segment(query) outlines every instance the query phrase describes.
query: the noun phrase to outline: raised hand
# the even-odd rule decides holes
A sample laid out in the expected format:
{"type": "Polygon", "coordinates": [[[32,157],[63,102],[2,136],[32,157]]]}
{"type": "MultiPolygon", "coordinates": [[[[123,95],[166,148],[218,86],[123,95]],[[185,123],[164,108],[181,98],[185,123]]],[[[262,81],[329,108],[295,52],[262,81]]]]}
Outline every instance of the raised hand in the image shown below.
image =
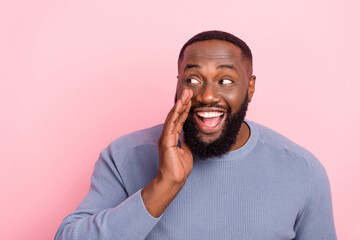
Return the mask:
{"type": "Polygon", "coordinates": [[[174,106],[169,113],[164,123],[163,130],[158,142],[159,158],[159,170],[158,174],[142,191],[142,199],[149,213],[155,217],[159,217],[181,189],[184,185],[193,167],[193,157],[183,138],[181,149],[177,146],[181,131],[184,123],[189,113],[191,106],[191,100],[193,93],[190,89],[184,89],[184,90],[174,106]]]}
{"type": "Polygon", "coordinates": [[[191,106],[192,91],[188,89],[185,89],[173,108],[169,113],[165,121],[163,130],[158,142],[159,156],[160,163],[159,164],[159,174],[162,179],[183,185],[185,182],[192,169],[193,163],[193,159],[191,151],[187,147],[187,146],[183,138],[181,149],[177,146],[181,131],[184,123],[189,113],[191,106]]]}

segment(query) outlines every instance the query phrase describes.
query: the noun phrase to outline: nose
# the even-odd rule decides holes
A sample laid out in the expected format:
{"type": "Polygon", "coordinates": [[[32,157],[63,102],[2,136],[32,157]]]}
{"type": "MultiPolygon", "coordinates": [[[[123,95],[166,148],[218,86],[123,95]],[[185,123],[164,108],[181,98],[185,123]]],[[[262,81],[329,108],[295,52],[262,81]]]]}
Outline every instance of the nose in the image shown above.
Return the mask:
{"type": "Polygon", "coordinates": [[[201,88],[196,96],[196,101],[202,103],[206,104],[215,103],[219,102],[221,100],[221,96],[219,94],[217,87],[212,83],[205,83],[201,88]]]}

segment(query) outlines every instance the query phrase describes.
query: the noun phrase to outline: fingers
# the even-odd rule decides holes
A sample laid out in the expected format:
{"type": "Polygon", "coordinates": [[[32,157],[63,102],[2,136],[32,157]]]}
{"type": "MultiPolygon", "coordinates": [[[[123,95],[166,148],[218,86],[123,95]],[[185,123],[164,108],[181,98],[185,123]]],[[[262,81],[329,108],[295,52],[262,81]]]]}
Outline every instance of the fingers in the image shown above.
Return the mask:
{"type": "Polygon", "coordinates": [[[176,119],[174,125],[175,123],[176,142],[178,141],[179,137],[183,127],[184,123],[186,120],[188,116],[191,106],[191,100],[193,92],[190,90],[184,90],[184,98],[180,98],[180,100],[185,108],[183,108],[182,106],[181,111],[177,112],[179,113],[179,117],[176,119]],[[187,94],[188,91],[189,97],[187,94]],[[183,101],[185,98],[185,102],[183,101]]]}
{"type": "Polygon", "coordinates": [[[191,99],[193,94],[192,90],[188,89],[184,89],[179,99],[185,106],[191,99]]]}
{"type": "Polygon", "coordinates": [[[186,108],[184,112],[180,115],[176,123],[176,131],[179,135],[181,133],[183,126],[188,116],[191,106],[191,100],[186,106],[186,108]]]}
{"type": "Polygon", "coordinates": [[[165,121],[163,132],[166,135],[176,133],[180,133],[182,128],[182,126],[186,119],[190,110],[191,106],[191,100],[193,93],[190,89],[184,89],[181,96],[180,97],[177,101],[175,105],[169,113],[166,120],[165,121]]]}

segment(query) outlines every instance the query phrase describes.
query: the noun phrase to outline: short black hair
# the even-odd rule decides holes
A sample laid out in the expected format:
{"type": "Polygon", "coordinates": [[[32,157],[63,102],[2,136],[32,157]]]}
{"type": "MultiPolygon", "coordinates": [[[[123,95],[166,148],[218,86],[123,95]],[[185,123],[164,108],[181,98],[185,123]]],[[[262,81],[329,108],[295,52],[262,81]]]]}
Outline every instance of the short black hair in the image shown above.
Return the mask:
{"type": "Polygon", "coordinates": [[[187,41],[183,46],[180,52],[178,60],[178,64],[181,61],[184,55],[184,52],[187,47],[192,44],[199,41],[214,40],[221,40],[229,42],[237,46],[242,50],[242,54],[245,60],[249,61],[251,68],[252,66],[252,54],[250,49],[246,43],[242,40],[234,35],[223,31],[216,30],[212,30],[210,31],[205,31],[197,34],[187,41]]]}

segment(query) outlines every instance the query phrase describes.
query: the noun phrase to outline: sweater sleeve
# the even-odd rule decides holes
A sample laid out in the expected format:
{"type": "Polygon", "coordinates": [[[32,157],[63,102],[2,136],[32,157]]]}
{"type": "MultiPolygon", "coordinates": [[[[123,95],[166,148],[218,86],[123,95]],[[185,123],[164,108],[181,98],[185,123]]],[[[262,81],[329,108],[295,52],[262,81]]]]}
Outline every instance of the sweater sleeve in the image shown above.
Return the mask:
{"type": "Polygon", "coordinates": [[[63,221],[56,233],[55,240],[82,240],[117,239],[144,239],[154,227],[161,218],[154,218],[146,209],[141,197],[141,189],[129,196],[118,170],[112,158],[109,147],[100,154],[100,157],[95,166],[93,174],[91,178],[91,185],[89,191],[84,199],[73,213],[67,216],[63,221]]]}
{"type": "Polygon", "coordinates": [[[310,171],[310,186],[307,204],[304,209],[300,214],[295,225],[296,240],[310,240],[314,239],[321,240],[337,240],[335,229],[333,215],[330,185],[325,169],[315,157],[308,162],[310,171]]]}

